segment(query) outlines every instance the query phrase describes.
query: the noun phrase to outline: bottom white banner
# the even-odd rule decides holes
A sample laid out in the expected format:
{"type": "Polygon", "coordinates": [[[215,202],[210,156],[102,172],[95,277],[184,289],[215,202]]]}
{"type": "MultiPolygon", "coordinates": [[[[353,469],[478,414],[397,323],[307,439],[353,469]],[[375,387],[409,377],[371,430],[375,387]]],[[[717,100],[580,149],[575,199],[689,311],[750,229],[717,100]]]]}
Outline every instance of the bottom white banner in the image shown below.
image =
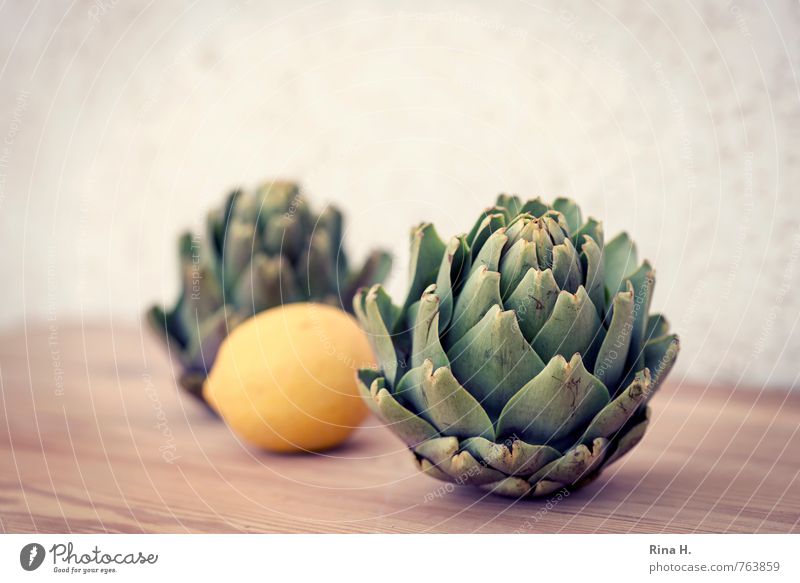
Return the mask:
{"type": "Polygon", "coordinates": [[[329,580],[354,582],[439,580],[480,581],[495,580],[534,581],[546,579],[553,581],[602,580],[629,581],[799,581],[798,557],[799,535],[419,535],[32,535],[0,535],[0,582],[61,580],[80,581],[172,581],[194,575],[201,581],[225,580],[294,581],[329,580]]]}

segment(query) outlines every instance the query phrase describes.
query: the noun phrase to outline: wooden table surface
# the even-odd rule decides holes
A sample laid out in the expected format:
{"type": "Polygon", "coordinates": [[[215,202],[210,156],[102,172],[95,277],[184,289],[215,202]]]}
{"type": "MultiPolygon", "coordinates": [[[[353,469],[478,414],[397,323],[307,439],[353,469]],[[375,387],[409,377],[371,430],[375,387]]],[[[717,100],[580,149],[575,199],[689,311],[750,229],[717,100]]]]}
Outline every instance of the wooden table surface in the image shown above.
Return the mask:
{"type": "Polygon", "coordinates": [[[387,431],[370,418],[347,445],[325,455],[273,455],[248,449],[201,405],[177,393],[170,364],[155,340],[134,326],[67,325],[60,323],[24,327],[0,335],[0,449],[0,532],[18,532],[649,532],[800,532],[800,396],[776,390],[731,392],[723,387],[690,386],[677,378],[653,400],[652,427],[640,446],[586,488],[556,501],[513,501],[466,488],[453,488],[416,472],[408,451],[387,431]]]}

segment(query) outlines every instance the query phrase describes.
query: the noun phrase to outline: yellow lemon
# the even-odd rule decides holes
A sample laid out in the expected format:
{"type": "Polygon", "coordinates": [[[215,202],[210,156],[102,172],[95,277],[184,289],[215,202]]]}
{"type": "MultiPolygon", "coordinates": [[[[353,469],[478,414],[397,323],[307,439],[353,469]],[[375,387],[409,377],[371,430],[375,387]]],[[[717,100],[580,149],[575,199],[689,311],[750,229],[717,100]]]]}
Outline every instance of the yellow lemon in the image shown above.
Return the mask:
{"type": "Polygon", "coordinates": [[[374,358],[366,337],[350,315],[334,307],[312,303],[292,303],[263,312],[238,325],[223,343],[203,389],[205,398],[237,434],[253,445],[277,452],[318,451],[339,445],[362,422],[367,412],[356,385],[355,375],[358,368],[374,366],[374,358]]]}

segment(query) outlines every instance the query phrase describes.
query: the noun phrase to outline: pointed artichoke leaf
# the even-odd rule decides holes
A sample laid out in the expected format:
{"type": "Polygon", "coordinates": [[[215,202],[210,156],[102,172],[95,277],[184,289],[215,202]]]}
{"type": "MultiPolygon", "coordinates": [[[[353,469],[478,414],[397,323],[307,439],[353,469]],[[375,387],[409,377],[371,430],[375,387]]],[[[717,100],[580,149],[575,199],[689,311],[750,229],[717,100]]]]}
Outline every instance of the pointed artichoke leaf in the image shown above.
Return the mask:
{"type": "Polygon", "coordinates": [[[302,253],[298,263],[297,274],[301,294],[311,300],[318,300],[331,293],[335,294],[338,288],[338,274],[335,262],[335,253],[328,233],[318,229],[310,239],[307,247],[302,253]]]}
{"type": "Polygon", "coordinates": [[[557,211],[551,210],[546,213],[539,221],[543,221],[547,231],[554,245],[561,245],[569,236],[569,228],[563,215],[557,211]]]}
{"type": "Polygon", "coordinates": [[[521,212],[522,206],[521,200],[517,195],[500,194],[496,201],[496,207],[504,209],[507,218],[506,225],[516,216],[521,212]]]}
{"type": "Polygon", "coordinates": [[[389,426],[392,431],[408,446],[412,448],[427,440],[437,437],[439,433],[429,423],[399,403],[387,389],[384,378],[376,371],[369,369],[361,369],[357,375],[359,389],[373,413],[389,426]]]}
{"type": "Polygon", "coordinates": [[[414,327],[417,320],[418,314],[420,307],[421,299],[420,299],[409,306],[406,313],[406,320],[409,324],[408,330],[402,330],[401,334],[395,333],[395,336],[407,336],[406,332],[412,332],[414,327]]]}
{"type": "Polygon", "coordinates": [[[403,371],[394,343],[393,338],[389,331],[393,328],[395,321],[399,316],[399,309],[393,305],[388,295],[380,284],[377,284],[362,294],[361,308],[356,301],[356,313],[372,344],[379,363],[386,376],[388,385],[393,388],[402,375],[403,371]]]}
{"type": "Polygon", "coordinates": [[[577,446],[558,459],[542,468],[530,477],[529,482],[533,484],[541,480],[553,481],[567,485],[571,485],[588,477],[601,466],[608,449],[608,439],[598,438],[591,443],[591,448],[582,444],[577,446]]]}
{"type": "MultiPolygon", "coordinates": [[[[190,394],[190,395],[199,400],[208,406],[208,403],[204,396],[203,390],[207,375],[206,375],[205,371],[198,371],[190,369],[184,369],[179,373],[178,382],[179,386],[190,394]]],[[[211,410],[216,414],[216,411],[211,410]]]]}
{"type": "Polygon", "coordinates": [[[620,437],[616,442],[614,450],[609,457],[605,464],[607,466],[615,462],[622,457],[637,445],[643,437],[649,424],[650,410],[646,406],[644,416],[644,420],[635,424],[620,437]]]}
{"type": "Polygon", "coordinates": [[[526,213],[515,216],[505,228],[505,232],[508,238],[506,248],[509,249],[520,240],[533,241],[536,219],[531,215],[526,213]]]}
{"type": "Polygon", "coordinates": [[[634,319],[634,291],[631,284],[627,281],[627,290],[616,295],[613,300],[611,322],[599,351],[593,371],[595,376],[601,380],[613,393],[613,389],[618,386],[626,371],[625,367],[630,346],[634,319]]]}
{"type": "MultiPolygon", "coordinates": [[[[274,244],[275,239],[270,239],[270,225],[283,225],[284,232],[280,234],[283,239],[282,252],[296,263],[306,248],[306,244],[309,234],[314,234],[320,227],[316,217],[313,217],[305,200],[302,196],[298,185],[294,183],[283,181],[266,182],[259,186],[252,197],[255,203],[257,218],[256,224],[259,230],[263,231],[264,243],[274,244]]],[[[324,225],[321,230],[326,230],[324,225]]]]}
{"type": "MultiPolygon", "coordinates": [[[[221,264],[222,260],[222,252],[228,225],[231,215],[231,211],[235,200],[241,191],[235,190],[228,195],[224,204],[217,208],[211,210],[207,213],[206,220],[206,233],[208,240],[209,248],[213,255],[213,259],[212,264],[221,264]]],[[[221,278],[221,273],[217,275],[221,278]]]]}
{"type": "Polygon", "coordinates": [[[510,294],[519,284],[527,273],[532,268],[538,268],[538,264],[535,245],[529,241],[522,239],[513,244],[504,255],[500,264],[501,281],[500,283],[501,295],[503,299],[507,298],[510,294]]]}
{"type": "Polygon", "coordinates": [[[205,374],[206,364],[210,367],[220,343],[228,332],[220,332],[221,336],[217,342],[218,333],[213,331],[218,327],[209,323],[224,320],[224,314],[233,315],[237,309],[232,305],[222,306],[222,299],[216,300],[211,299],[212,294],[207,293],[206,283],[211,287],[216,287],[216,282],[199,274],[197,291],[193,284],[184,285],[183,296],[178,304],[175,319],[180,323],[180,327],[184,332],[184,351],[182,355],[185,366],[193,366],[205,374]],[[204,360],[201,351],[204,346],[206,347],[204,360]]]}
{"type": "Polygon", "coordinates": [[[204,320],[216,312],[223,303],[222,291],[215,273],[209,268],[201,249],[200,241],[192,237],[190,233],[185,233],[180,237],[178,242],[181,291],[175,306],[169,313],[169,328],[181,342],[181,344],[186,345],[191,331],[195,326],[197,320],[204,320]]]}
{"type": "Polygon", "coordinates": [[[436,479],[452,483],[453,479],[441,468],[450,464],[450,460],[458,451],[459,443],[457,439],[453,437],[438,437],[422,443],[414,448],[413,452],[421,471],[426,474],[436,479]]]}
{"type": "Polygon", "coordinates": [[[533,484],[531,484],[533,487],[530,494],[531,497],[541,497],[549,495],[558,490],[566,489],[566,485],[562,483],[544,479],[542,479],[533,484]]]}
{"type": "Polygon", "coordinates": [[[199,237],[194,237],[191,232],[183,232],[179,237],[177,242],[178,254],[179,271],[182,281],[186,277],[187,273],[191,272],[191,269],[205,263],[201,247],[201,241],[199,237]]]}
{"type": "Polygon", "coordinates": [[[604,236],[602,223],[593,218],[589,217],[583,226],[572,234],[573,243],[579,251],[583,251],[583,247],[585,244],[585,237],[588,236],[602,249],[604,245],[604,236]]]}
{"type": "Polygon", "coordinates": [[[650,341],[645,345],[644,354],[645,363],[652,376],[652,389],[648,395],[647,400],[649,400],[661,385],[671,370],[676,360],[680,347],[678,335],[672,335],[665,335],[650,341]]]}
{"type": "MultiPolygon", "coordinates": [[[[426,458],[416,454],[415,451],[414,457],[421,472],[431,477],[444,482],[453,482],[454,480],[437,465],[426,458]]],[[[458,447],[458,440],[456,440],[456,450],[458,447]]],[[[442,462],[442,464],[448,463],[450,462],[442,462]]],[[[449,438],[439,438],[442,439],[451,439],[449,438]]]]}
{"type": "Polygon", "coordinates": [[[508,239],[503,229],[501,228],[490,235],[481,248],[476,257],[474,254],[470,270],[470,275],[479,269],[484,267],[490,271],[499,271],[500,261],[501,255],[508,239]]]}
{"type": "Polygon", "coordinates": [[[587,445],[591,444],[597,437],[602,437],[612,441],[619,436],[615,435],[621,430],[638,411],[640,404],[644,402],[652,388],[649,370],[645,369],[635,375],[633,382],[618,396],[609,403],[595,416],[578,442],[587,445]]]}
{"type": "Polygon", "coordinates": [[[300,295],[289,260],[281,255],[269,257],[261,253],[254,257],[250,265],[244,269],[238,282],[232,292],[232,300],[237,309],[241,312],[251,316],[269,308],[297,301],[300,295]]]}
{"type": "Polygon", "coordinates": [[[645,334],[645,342],[659,338],[669,333],[669,323],[666,317],[661,314],[650,314],[648,318],[645,334]]]}
{"type": "Polygon", "coordinates": [[[604,384],[587,371],[580,357],[577,353],[569,363],[561,356],[557,355],[549,361],[544,370],[523,387],[506,405],[497,421],[497,435],[504,438],[512,436],[530,443],[547,445],[558,444],[585,426],[611,400],[604,384]]]}
{"type": "Polygon", "coordinates": [[[624,231],[618,235],[606,244],[604,248],[605,284],[610,297],[623,289],[625,280],[634,272],[638,263],[636,245],[624,231]]]}
{"type": "Polygon", "coordinates": [[[455,378],[449,368],[442,367],[434,371],[431,360],[426,360],[422,366],[409,370],[399,383],[396,392],[400,399],[411,404],[416,412],[438,430],[442,435],[462,438],[482,436],[488,439],[494,439],[494,430],[490,419],[480,404],[455,378]]]}
{"type": "Polygon", "coordinates": [[[544,361],[548,361],[557,355],[567,358],[579,352],[586,361],[586,366],[593,368],[596,356],[590,348],[602,341],[600,337],[604,332],[596,309],[582,285],[574,295],[566,291],[560,292],[551,316],[535,337],[532,344],[535,350],[544,361]]]}
{"type": "Polygon", "coordinates": [[[570,239],[565,239],[562,243],[553,247],[553,265],[552,269],[556,282],[561,289],[574,294],[583,283],[583,274],[579,257],[575,248],[570,239]]]}
{"type": "Polygon", "coordinates": [[[184,350],[186,334],[184,330],[176,320],[174,316],[175,311],[165,312],[159,305],[153,305],[147,311],[145,316],[146,320],[150,326],[156,333],[157,337],[164,343],[169,351],[178,354],[184,350]]]}
{"type": "Polygon", "coordinates": [[[470,270],[470,255],[464,234],[450,239],[445,251],[436,281],[436,294],[440,299],[439,330],[442,334],[449,325],[452,317],[455,295],[458,294],[470,270]]]}
{"type": "Polygon", "coordinates": [[[505,216],[501,209],[499,212],[495,209],[488,209],[485,214],[478,222],[468,236],[467,241],[470,247],[471,257],[473,261],[477,258],[484,245],[492,235],[505,227],[505,216]]]}
{"type": "Polygon", "coordinates": [[[450,436],[444,436],[431,439],[421,443],[414,448],[415,454],[426,459],[437,466],[448,464],[453,457],[459,452],[459,441],[456,437],[450,436]]]}
{"type": "Polygon", "coordinates": [[[585,235],[583,243],[580,258],[581,263],[585,277],[584,285],[588,294],[596,308],[601,319],[605,317],[605,307],[606,303],[605,298],[604,273],[603,253],[595,240],[591,236],[585,235]]]}
{"type": "MultiPolygon", "coordinates": [[[[305,247],[305,241],[308,236],[306,227],[303,223],[303,219],[301,215],[297,213],[287,213],[282,216],[281,225],[283,229],[282,249],[283,254],[294,264],[298,264],[305,247]]],[[[332,247],[340,259],[343,259],[345,256],[341,248],[341,242],[338,237],[332,240],[332,247]]],[[[264,234],[265,239],[267,235],[266,226],[264,234]]]]}
{"type": "Polygon", "coordinates": [[[410,359],[412,369],[421,366],[425,360],[431,360],[435,368],[449,366],[450,362],[441,345],[439,335],[440,299],[435,293],[436,285],[431,285],[423,294],[419,304],[412,333],[412,353],[410,359]]]}
{"type": "Polygon", "coordinates": [[[233,289],[243,270],[250,262],[253,254],[255,242],[255,232],[252,224],[234,220],[229,224],[223,247],[222,271],[225,291],[228,292],[233,289]]]}
{"type": "Polygon", "coordinates": [[[537,259],[541,270],[552,268],[553,264],[553,248],[554,244],[548,232],[542,219],[532,223],[533,227],[531,231],[532,241],[536,246],[537,259]]]}
{"type": "Polygon", "coordinates": [[[628,278],[634,289],[634,318],[628,364],[634,370],[640,370],[644,365],[643,349],[649,311],[655,283],[655,273],[648,262],[644,261],[642,265],[632,274],[628,278]]]}
{"type": "Polygon", "coordinates": [[[514,310],[517,316],[523,336],[530,344],[551,316],[555,307],[560,291],[555,281],[552,270],[548,269],[543,271],[536,269],[529,269],[523,279],[506,299],[504,303],[506,308],[514,310]]]}
{"type": "Polygon", "coordinates": [[[492,419],[496,419],[507,402],[518,390],[544,369],[544,364],[522,335],[514,311],[501,311],[499,306],[495,304],[482,319],[456,342],[448,351],[453,374],[480,403],[492,419]]]}
{"type": "Polygon", "coordinates": [[[419,457],[427,460],[439,470],[447,475],[449,480],[458,484],[471,485],[479,485],[504,479],[505,475],[479,462],[467,451],[453,450],[453,442],[447,438],[439,438],[422,443],[414,449],[414,453],[419,457]]]}
{"type": "Polygon", "coordinates": [[[409,276],[410,284],[406,297],[406,301],[401,310],[401,316],[397,321],[393,331],[398,332],[405,326],[412,327],[414,321],[406,322],[406,314],[409,306],[420,299],[422,292],[431,284],[435,282],[446,247],[433,226],[428,223],[423,223],[411,231],[411,242],[409,276]]]}
{"type": "Polygon", "coordinates": [[[469,246],[471,247],[477,236],[484,226],[487,218],[494,215],[501,215],[504,222],[505,220],[506,209],[495,206],[491,206],[484,209],[480,214],[470,230],[466,235],[466,240],[469,246]]]}
{"type": "Polygon", "coordinates": [[[242,191],[236,198],[231,209],[231,215],[232,221],[237,222],[245,223],[251,226],[251,231],[255,231],[255,226],[259,218],[259,215],[262,210],[261,204],[257,197],[252,192],[242,191]]]}
{"type": "Polygon", "coordinates": [[[371,368],[363,368],[357,370],[356,377],[357,386],[361,395],[371,412],[383,420],[382,415],[377,405],[377,400],[374,398],[381,389],[385,389],[386,385],[385,379],[381,371],[371,368]],[[373,383],[375,383],[375,396],[372,391],[373,383]]]}
{"type": "MultiPolygon", "coordinates": [[[[314,231],[323,231],[327,233],[329,238],[334,255],[343,256],[342,252],[343,236],[343,217],[339,209],[332,205],[327,205],[319,215],[316,223],[314,226],[314,231]]],[[[346,269],[346,265],[342,265],[342,267],[346,269]]]]}
{"type": "Polygon", "coordinates": [[[157,305],[153,305],[145,312],[145,318],[149,325],[157,334],[160,339],[168,344],[174,341],[173,335],[169,329],[169,326],[167,314],[161,306],[157,305]]]}
{"type": "Polygon", "coordinates": [[[188,326],[197,319],[203,320],[214,314],[223,303],[223,294],[216,272],[211,266],[213,259],[209,257],[209,248],[199,237],[194,237],[189,233],[184,233],[179,239],[178,244],[181,287],[181,298],[173,313],[175,318],[181,321],[181,325],[188,326]]]}
{"type": "Polygon", "coordinates": [[[275,214],[266,219],[262,237],[263,249],[270,255],[283,254],[295,261],[299,258],[304,249],[305,239],[305,233],[301,224],[295,216],[284,214],[275,214]]]}
{"type": "Polygon", "coordinates": [[[182,288],[182,299],[176,313],[176,317],[181,320],[182,324],[187,327],[197,320],[204,320],[212,316],[223,303],[223,294],[218,281],[207,267],[201,264],[187,269],[184,274],[184,280],[182,288]]]}
{"type": "Polygon", "coordinates": [[[551,209],[550,207],[542,201],[540,197],[529,200],[522,206],[520,213],[529,213],[534,217],[538,218],[542,216],[551,209]]]}
{"type": "Polygon", "coordinates": [[[277,180],[263,183],[256,190],[254,194],[254,200],[257,201],[261,216],[270,216],[282,214],[299,215],[303,211],[307,211],[307,206],[301,195],[299,185],[289,181],[277,180]]]}
{"type": "Polygon", "coordinates": [[[235,309],[229,305],[223,305],[213,316],[201,321],[195,321],[190,333],[189,340],[183,355],[183,366],[192,371],[206,375],[210,369],[215,359],[221,345],[231,329],[239,323],[240,319],[236,316],[235,309]]]}
{"type": "Polygon", "coordinates": [[[567,198],[560,197],[555,199],[552,205],[553,209],[559,212],[564,216],[571,233],[574,233],[578,231],[583,223],[582,213],[579,206],[572,200],[567,198]]]}
{"type": "Polygon", "coordinates": [[[480,486],[489,483],[495,483],[505,479],[506,475],[478,461],[467,451],[461,451],[451,458],[449,466],[445,466],[445,470],[455,483],[476,486],[480,486]]]}
{"type": "MultiPolygon", "coordinates": [[[[366,330],[368,326],[365,304],[365,299],[369,292],[369,288],[363,287],[357,290],[353,297],[352,306],[355,316],[361,327],[366,330]]],[[[373,344],[373,346],[373,352],[375,349],[373,344]]]]}
{"type": "Polygon", "coordinates": [[[549,446],[537,445],[532,445],[518,439],[507,440],[501,443],[496,443],[480,437],[475,437],[463,441],[461,445],[463,449],[467,450],[477,459],[510,476],[529,476],[547,464],[562,456],[561,452],[549,446]]]}
{"type": "Polygon", "coordinates": [[[500,294],[500,274],[481,267],[470,275],[455,302],[451,324],[446,336],[445,347],[451,346],[457,341],[471,328],[480,321],[493,305],[502,305],[500,294]]]}

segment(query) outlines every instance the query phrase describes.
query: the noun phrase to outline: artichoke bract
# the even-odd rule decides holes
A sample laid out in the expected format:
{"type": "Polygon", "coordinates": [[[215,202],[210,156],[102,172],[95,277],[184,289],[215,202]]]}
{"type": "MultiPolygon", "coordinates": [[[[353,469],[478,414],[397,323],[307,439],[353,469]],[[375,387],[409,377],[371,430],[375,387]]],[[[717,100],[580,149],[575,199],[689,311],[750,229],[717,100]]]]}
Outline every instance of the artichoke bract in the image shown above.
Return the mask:
{"type": "Polygon", "coordinates": [[[501,195],[494,206],[483,212],[470,232],[443,242],[431,224],[421,224],[411,233],[410,286],[402,305],[395,305],[380,284],[360,290],[354,298],[355,313],[373,345],[381,370],[363,369],[358,372],[359,387],[371,408],[410,448],[421,470],[440,480],[478,486],[491,492],[514,497],[540,496],[565,488],[575,488],[591,480],[605,466],[620,458],[641,440],[649,420],[648,402],[674,364],[679,348],[677,335],[669,334],[667,320],[660,314],[649,314],[655,274],[649,262],[638,263],[635,243],[624,233],[605,243],[601,223],[591,218],[584,222],[577,204],[561,197],[549,205],[537,199],[524,202],[516,196],[501,195]]]}
{"type": "Polygon", "coordinates": [[[223,340],[234,327],[247,318],[270,308],[293,302],[309,301],[335,305],[351,313],[352,299],[358,288],[385,280],[391,266],[391,256],[381,251],[371,252],[360,269],[351,271],[342,245],[343,231],[343,216],[334,206],[328,206],[319,214],[312,213],[297,185],[290,182],[265,183],[253,192],[237,190],[228,195],[223,205],[210,211],[207,218],[205,238],[186,232],[178,239],[181,291],[173,308],[166,310],[154,305],[147,311],[147,320],[166,342],[171,354],[177,358],[183,368],[179,383],[193,395],[202,399],[202,386],[223,340]]]}

